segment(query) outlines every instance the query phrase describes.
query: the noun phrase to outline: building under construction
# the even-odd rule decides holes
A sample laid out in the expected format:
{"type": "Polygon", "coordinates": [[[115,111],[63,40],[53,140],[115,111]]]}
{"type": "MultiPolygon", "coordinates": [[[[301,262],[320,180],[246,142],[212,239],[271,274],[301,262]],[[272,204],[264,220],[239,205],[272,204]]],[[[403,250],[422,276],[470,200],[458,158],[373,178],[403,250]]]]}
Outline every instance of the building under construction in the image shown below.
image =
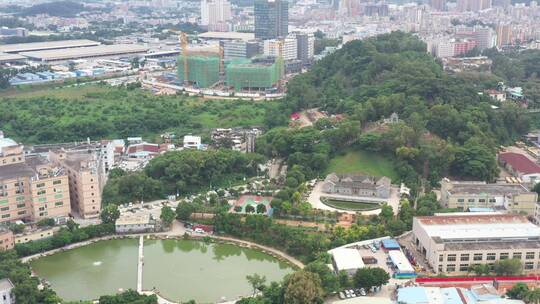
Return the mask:
{"type": "MultiPolygon", "coordinates": [[[[219,54],[189,54],[187,60],[188,69],[187,70],[187,80],[195,86],[202,88],[207,88],[219,82],[220,74],[220,58],[219,54]]],[[[185,81],[184,77],[185,72],[184,67],[184,60],[183,55],[180,55],[177,62],[178,77],[181,83],[185,81]]]]}
{"type": "Polygon", "coordinates": [[[283,61],[279,60],[265,61],[256,61],[247,60],[231,62],[225,67],[226,85],[235,89],[235,91],[248,90],[266,90],[278,86],[280,80],[283,76],[283,61]]]}

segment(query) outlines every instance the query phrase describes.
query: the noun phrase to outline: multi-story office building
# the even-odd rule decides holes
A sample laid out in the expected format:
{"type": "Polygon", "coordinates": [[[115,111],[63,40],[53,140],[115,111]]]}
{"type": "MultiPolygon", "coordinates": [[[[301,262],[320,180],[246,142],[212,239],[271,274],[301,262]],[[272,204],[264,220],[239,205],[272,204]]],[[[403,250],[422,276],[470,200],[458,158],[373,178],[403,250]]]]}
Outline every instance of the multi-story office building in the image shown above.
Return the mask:
{"type": "Polygon", "coordinates": [[[280,46],[281,49],[283,60],[292,60],[297,59],[297,53],[298,55],[297,46],[297,40],[294,38],[287,38],[283,39],[272,39],[264,41],[264,56],[278,57],[280,52],[280,46]]]}
{"type": "Polygon", "coordinates": [[[455,208],[463,210],[470,208],[492,208],[500,210],[505,210],[509,212],[518,213],[523,212],[529,215],[534,215],[535,211],[538,194],[532,191],[520,184],[496,184],[483,182],[465,181],[454,181],[444,178],[441,182],[441,204],[447,208],[455,208]]]}
{"type": "Polygon", "coordinates": [[[529,221],[525,216],[493,213],[482,214],[470,213],[448,213],[435,216],[414,217],[413,222],[413,228],[412,232],[414,246],[426,259],[428,263],[433,269],[435,273],[442,273],[451,275],[464,274],[468,272],[471,266],[482,264],[487,264],[492,268],[497,261],[508,259],[517,259],[521,261],[525,272],[537,272],[540,267],[540,228],[529,221]]]}
{"type": "Polygon", "coordinates": [[[72,151],[58,150],[49,152],[49,159],[59,166],[65,169],[69,177],[69,185],[71,200],[71,207],[73,211],[78,213],[82,218],[91,218],[99,216],[101,209],[101,185],[100,180],[104,178],[102,164],[99,160],[96,153],[88,153],[88,151],[72,151]]]}
{"type": "Polygon", "coordinates": [[[446,1],[444,0],[430,0],[429,3],[432,9],[438,11],[442,11],[446,10],[446,1]]]}
{"type": "Polygon", "coordinates": [[[256,0],[254,5],[255,27],[255,38],[266,39],[275,39],[281,37],[286,37],[288,33],[288,1],[276,0],[272,1],[268,0],[256,0]]]}
{"type": "Polygon", "coordinates": [[[256,55],[260,53],[260,47],[259,42],[254,40],[250,41],[238,40],[233,40],[229,41],[223,41],[224,58],[225,60],[251,58],[256,55]]]}
{"type": "Polygon", "coordinates": [[[70,195],[68,183],[68,176],[62,168],[52,163],[45,158],[39,155],[24,157],[23,146],[8,138],[4,138],[3,134],[0,130],[0,222],[9,222],[18,220],[33,221],[38,221],[45,218],[62,218],[68,216],[71,210],[69,201],[70,195]]]}

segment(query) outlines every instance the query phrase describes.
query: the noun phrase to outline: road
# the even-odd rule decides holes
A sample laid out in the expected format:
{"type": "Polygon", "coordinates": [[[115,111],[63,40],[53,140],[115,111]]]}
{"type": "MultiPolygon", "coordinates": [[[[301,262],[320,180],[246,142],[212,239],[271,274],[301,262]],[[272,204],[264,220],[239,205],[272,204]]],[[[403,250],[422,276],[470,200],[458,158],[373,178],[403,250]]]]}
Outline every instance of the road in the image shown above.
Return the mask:
{"type": "MultiPolygon", "coordinates": [[[[357,212],[338,209],[330,207],[324,204],[320,200],[321,196],[328,196],[337,197],[345,199],[354,199],[356,200],[365,198],[354,196],[349,196],[332,194],[330,195],[322,192],[323,181],[318,181],[308,197],[308,201],[314,209],[319,209],[326,210],[343,212],[352,214],[356,214],[357,212]]],[[[371,197],[364,199],[367,201],[386,202],[393,208],[394,214],[398,214],[400,201],[399,188],[392,186],[390,198],[386,199],[371,198],[371,197]]],[[[362,212],[358,212],[363,215],[376,215],[380,213],[380,209],[368,211],[362,212]]]]}

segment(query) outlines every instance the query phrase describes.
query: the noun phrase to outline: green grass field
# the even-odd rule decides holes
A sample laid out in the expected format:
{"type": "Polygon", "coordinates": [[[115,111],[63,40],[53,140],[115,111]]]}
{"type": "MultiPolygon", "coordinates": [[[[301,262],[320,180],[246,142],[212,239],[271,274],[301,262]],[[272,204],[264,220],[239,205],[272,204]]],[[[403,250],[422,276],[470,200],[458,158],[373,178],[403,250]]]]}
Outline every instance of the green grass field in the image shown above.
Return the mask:
{"type": "Polygon", "coordinates": [[[321,201],[326,205],[337,209],[355,211],[366,211],[373,210],[381,208],[379,203],[374,203],[356,202],[350,201],[346,201],[331,199],[323,198],[321,201]]]}
{"type": "Polygon", "coordinates": [[[377,176],[387,176],[393,180],[397,179],[397,175],[393,167],[392,161],[388,158],[374,152],[359,150],[348,150],[343,154],[337,156],[330,160],[329,165],[326,171],[326,174],[333,172],[344,174],[345,173],[360,173],[377,176]]]}

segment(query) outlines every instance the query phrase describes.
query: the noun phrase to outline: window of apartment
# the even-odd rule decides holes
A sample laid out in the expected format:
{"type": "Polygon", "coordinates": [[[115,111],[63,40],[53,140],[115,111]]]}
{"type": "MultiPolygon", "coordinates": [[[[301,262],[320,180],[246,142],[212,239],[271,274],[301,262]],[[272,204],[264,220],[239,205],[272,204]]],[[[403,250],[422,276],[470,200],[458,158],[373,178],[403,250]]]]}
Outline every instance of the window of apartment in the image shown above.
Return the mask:
{"type": "Polygon", "coordinates": [[[467,264],[460,264],[459,269],[459,271],[468,271],[469,269],[469,265],[467,264]]]}
{"type": "Polygon", "coordinates": [[[20,203],[22,204],[17,204],[17,208],[24,208],[25,207],[25,203],[20,203]]]}
{"type": "Polygon", "coordinates": [[[497,200],[492,198],[490,199],[489,200],[490,203],[495,203],[496,201],[497,200]]]}
{"type": "Polygon", "coordinates": [[[535,252],[526,252],[526,254],[525,258],[528,259],[534,259],[535,257],[535,252]]]}
{"type": "Polygon", "coordinates": [[[509,253],[500,253],[500,257],[499,257],[501,260],[506,259],[510,258],[509,257],[509,253]]]}
{"type": "Polygon", "coordinates": [[[54,182],[53,180],[53,185],[56,185],[61,184],[61,180],[55,180],[54,182]]]}
{"type": "Polygon", "coordinates": [[[0,197],[7,196],[8,195],[7,192],[1,191],[0,192],[0,197]]]}
{"type": "Polygon", "coordinates": [[[526,262],[524,265],[524,269],[528,270],[533,269],[534,269],[534,262],[526,262]]]}
{"type": "Polygon", "coordinates": [[[47,200],[47,198],[45,197],[42,197],[38,198],[38,201],[41,202],[46,202],[47,200]]]}
{"type": "Polygon", "coordinates": [[[26,214],[26,211],[24,210],[21,211],[20,212],[19,210],[18,215],[22,215],[26,214]]]}
{"type": "Polygon", "coordinates": [[[9,207],[2,207],[1,209],[0,207],[0,211],[8,211],[9,209],[9,207]]]}
{"type": "Polygon", "coordinates": [[[4,214],[0,217],[3,218],[9,218],[10,216],[10,214],[4,214]]]}
{"type": "Polygon", "coordinates": [[[456,254],[449,254],[447,257],[447,261],[456,261],[456,254]]]}
{"type": "Polygon", "coordinates": [[[473,198],[469,198],[468,201],[470,203],[474,203],[475,201],[475,199],[473,198]]]}
{"type": "Polygon", "coordinates": [[[443,262],[444,256],[443,255],[439,255],[439,262],[443,262]]]}
{"type": "Polygon", "coordinates": [[[39,216],[46,216],[47,214],[47,212],[41,212],[40,211],[39,216]]]}
{"type": "Polygon", "coordinates": [[[62,206],[63,204],[63,202],[59,201],[60,202],[55,202],[55,206],[62,206]]]}
{"type": "Polygon", "coordinates": [[[15,185],[15,187],[23,186],[24,184],[24,182],[17,182],[13,185],[15,185]]]}
{"type": "Polygon", "coordinates": [[[45,183],[40,183],[35,186],[38,188],[40,188],[45,186],[45,183]]]}
{"type": "Polygon", "coordinates": [[[37,195],[42,195],[46,194],[46,190],[39,190],[37,193],[37,195]]]}
{"type": "Polygon", "coordinates": [[[442,272],[443,270],[443,269],[442,265],[438,265],[438,272],[442,272]]]}
{"type": "Polygon", "coordinates": [[[460,257],[460,261],[469,261],[469,259],[470,255],[468,254],[461,254],[460,257]]]}
{"type": "Polygon", "coordinates": [[[16,201],[21,201],[25,199],[24,196],[17,196],[16,199],[16,201]]]}
{"type": "Polygon", "coordinates": [[[495,260],[496,258],[496,254],[494,253],[487,253],[486,258],[486,260],[495,260]]]}
{"type": "Polygon", "coordinates": [[[63,194],[56,194],[55,197],[56,198],[58,199],[63,197],[63,194]]]}
{"type": "Polygon", "coordinates": [[[494,265],[496,264],[492,263],[488,263],[490,264],[487,264],[491,272],[492,271],[494,270],[494,265]]]}
{"type": "Polygon", "coordinates": [[[448,264],[446,270],[448,272],[454,272],[456,268],[455,269],[456,265],[454,264],[448,264]]]}
{"type": "Polygon", "coordinates": [[[478,201],[481,203],[485,203],[487,201],[484,199],[479,199],[478,201]]]}
{"type": "Polygon", "coordinates": [[[44,211],[45,209],[45,207],[39,207],[39,211],[44,211]]]}
{"type": "Polygon", "coordinates": [[[464,199],[459,199],[457,200],[459,203],[463,203],[464,201],[464,199]]]}
{"type": "Polygon", "coordinates": [[[476,253],[475,255],[474,253],[473,260],[476,261],[481,261],[483,258],[483,254],[481,253],[476,253]]]}
{"type": "Polygon", "coordinates": [[[512,258],[515,259],[522,259],[522,253],[520,252],[514,252],[512,258]]]}

